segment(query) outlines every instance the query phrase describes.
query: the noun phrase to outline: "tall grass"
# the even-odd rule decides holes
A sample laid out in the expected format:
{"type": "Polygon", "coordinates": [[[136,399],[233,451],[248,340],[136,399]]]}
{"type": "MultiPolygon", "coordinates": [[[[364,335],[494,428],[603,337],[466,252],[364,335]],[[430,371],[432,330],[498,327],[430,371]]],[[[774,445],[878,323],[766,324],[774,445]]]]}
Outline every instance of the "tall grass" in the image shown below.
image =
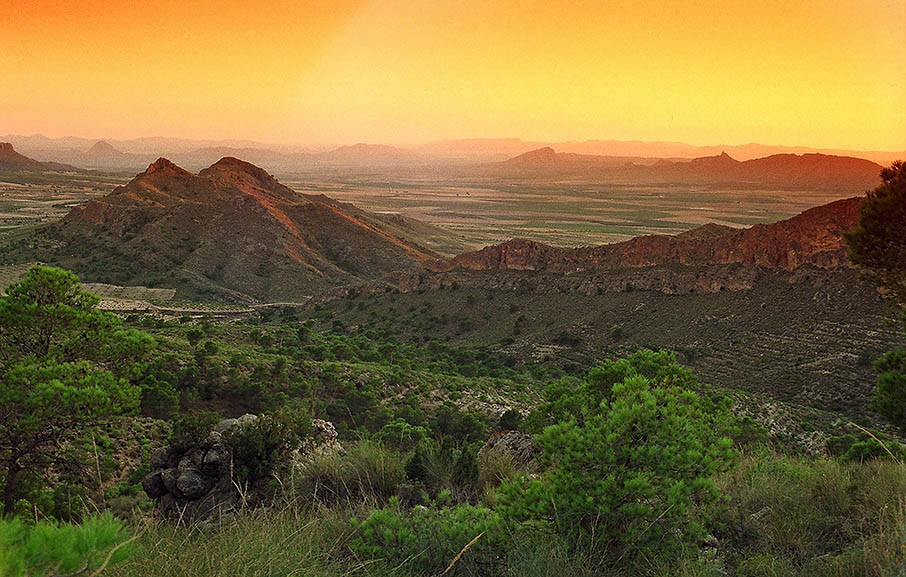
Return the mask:
{"type": "Polygon", "coordinates": [[[362,441],[349,446],[347,452],[318,455],[294,473],[290,484],[291,500],[294,504],[313,506],[330,506],[368,503],[375,506],[380,505],[396,494],[398,488],[406,479],[404,455],[376,441],[362,441]]]}
{"type": "Polygon", "coordinates": [[[828,460],[804,460],[767,454],[743,456],[738,467],[718,479],[719,484],[729,497],[728,505],[718,517],[718,532],[731,565],[737,566],[739,575],[799,575],[819,577],[842,577],[846,576],[887,577],[906,573],[906,466],[889,460],[877,460],[864,463],[844,463],[828,460]]]}
{"type": "MultiPolygon", "coordinates": [[[[678,555],[651,557],[641,566],[617,567],[604,575],[663,577],[716,577],[723,574],[744,577],[903,577],[906,573],[906,465],[882,460],[858,464],[794,458],[765,452],[743,454],[738,467],[715,480],[728,499],[714,515],[711,527],[718,546],[692,546],[678,555]]],[[[325,576],[423,576],[425,563],[394,551],[361,557],[352,543],[361,536],[351,518],[366,519],[393,495],[404,478],[405,455],[369,441],[350,446],[346,455],[319,456],[286,487],[287,499],[268,510],[251,511],[219,527],[177,527],[161,523],[143,532],[133,561],[108,572],[116,577],[325,576]]],[[[538,526],[515,530],[510,526],[504,538],[493,543],[493,563],[488,564],[478,549],[466,552],[453,574],[501,577],[599,576],[600,558],[538,526]]],[[[434,531],[420,530],[419,538],[429,538],[431,551],[443,552],[431,567],[442,567],[474,534],[456,534],[455,527],[437,526],[434,531]]],[[[484,464],[484,477],[489,485],[512,472],[506,463],[484,464]]],[[[457,518],[452,508],[436,519],[457,518]]],[[[402,510],[404,517],[418,512],[402,510]]]]}
{"type": "Polygon", "coordinates": [[[138,550],[132,561],[110,571],[109,575],[121,577],[269,577],[275,576],[346,575],[356,571],[367,576],[366,568],[345,554],[345,544],[351,533],[347,511],[343,509],[324,509],[315,514],[284,509],[253,511],[217,528],[189,527],[160,523],[148,529],[141,538],[138,550]]]}

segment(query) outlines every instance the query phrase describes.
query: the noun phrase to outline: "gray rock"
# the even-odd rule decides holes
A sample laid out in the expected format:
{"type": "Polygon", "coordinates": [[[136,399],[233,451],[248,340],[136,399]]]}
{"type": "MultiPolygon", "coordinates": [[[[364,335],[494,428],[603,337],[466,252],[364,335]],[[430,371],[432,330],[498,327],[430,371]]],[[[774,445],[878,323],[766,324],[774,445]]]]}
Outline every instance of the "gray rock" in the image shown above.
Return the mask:
{"type": "Polygon", "coordinates": [[[535,457],[538,452],[530,435],[516,431],[503,431],[494,434],[478,452],[478,459],[486,459],[496,455],[505,455],[512,459],[517,466],[524,469],[531,468],[535,465],[535,457]]]}
{"type": "Polygon", "coordinates": [[[167,492],[174,495],[179,493],[176,482],[178,475],[178,470],[175,468],[169,468],[160,471],[160,478],[167,492]]]}
{"type": "Polygon", "coordinates": [[[151,451],[149,462],[151,470],[157,470],[166,468],[172,453],[170,447],[160,447],[151,451]]]}
{"type": "Polygon", "coordinates": [[[225,471],[231,457],[229,449],[221,443],[212,446],[204,455],[200,468],[202,473],[209,476],[217,477],[225,471]]]}
{"type": "Polygon", "coordinates": [[[234,418],[229,419],[224,419],[214,426],[213,431],[219,434],[222,434],[227,431],[239,425],[239,420],[234,418]]]}
{"type": "MultiPolygon", "coordinates": [[[[196,446],[178,450],[171,447],[155,450],[150,457],[151,472],[141,481],[145,492],[157,501],[157,510],[163,515],[204,523],[233,514],[241,510],[267,504],[268,495],[253,483],[239,490],[232,475],[232,454],[224,438],[230,431],[248,426],[258,420],[258,416],[247,414],[237,419],[224,419],[196,446]]],[[[338,443],[336,429],[328,421],[312,420],[316,435],[299,446],[290,448],[281,457],[284,465],[295,466],[297,462],[323,451],[343,450],[338,443]]],[[[420,496],[413,494],[413,500],[420,496]]]]}
{"type": "Polygon", "coordinates": [[[201,467],[203,458],[205,453],[202,449],[192,449],[184,455],[180,459],[177,467],[180,473],[191,470],[197,470],[201,467]]]}
{"type": "Polygon", "coordinates": [[[204,478],[198,470],[187,470],[179,474],[176,483],[177,488],[184,498],[189,499],[197,499],[205,495],[209,489],[209,484],[204,478]]]}
{"type": "Polygon", "coordinates": [[[215,430],[212,430],[205,439],[202,444],[204,448],[208,449],[223,442],[223,437],[221,433],[215,430]]]}
{"type": "Polygon", "coordinates": [[[161,471],[158,470],[146,475],[141,482],[143,489],[148,496],[152,498],[159,498],[168,492],[161,477],[161,471]]]}

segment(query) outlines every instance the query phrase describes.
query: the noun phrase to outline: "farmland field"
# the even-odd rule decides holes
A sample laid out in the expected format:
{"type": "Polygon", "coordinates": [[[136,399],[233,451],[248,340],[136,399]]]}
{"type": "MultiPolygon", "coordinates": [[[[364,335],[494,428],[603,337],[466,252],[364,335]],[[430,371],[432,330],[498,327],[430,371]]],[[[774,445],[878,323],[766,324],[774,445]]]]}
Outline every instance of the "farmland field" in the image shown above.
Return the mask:
{"type": "Polygon", "coordinates": [[[675,234],[709,222],[738,227],[786,219],[806,209],[852,195],[796,190],[733,189],[711,186],[562,182],[500,179],[444,180],[419,177],[395,180],[393,176],[353,179],[316,177],[311,180],[287,179],[286,184],[297,191],[309,194],[324,194],[374,212],[398,213],[437,225],[457,233],[473,248],[521,237],[561,246],[591,245],[622,241],[642,234],[675,234]]]}
{"type": "Polygon", "coordinates": [[[54,181],[46,178],[34,183],[18,174],[0,174],[0,232],[31,224],[36,224],[63,217],[73,207],[85,202],[93,197],[109,193],[118,185],[126,182],[124,178],[101,175],[54,175],[54,181]]]}

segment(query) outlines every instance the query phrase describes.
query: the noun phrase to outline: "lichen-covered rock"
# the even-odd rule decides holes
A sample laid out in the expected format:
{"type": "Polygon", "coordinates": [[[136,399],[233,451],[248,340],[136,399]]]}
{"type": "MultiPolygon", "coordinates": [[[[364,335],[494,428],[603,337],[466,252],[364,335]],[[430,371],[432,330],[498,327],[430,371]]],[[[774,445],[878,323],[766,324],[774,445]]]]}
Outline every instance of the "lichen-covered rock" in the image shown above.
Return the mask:
{"type": "Polygon", "coordinates": [[[209,489],[209,477],[204,476],[201,472],[196,469],[188,469],[179,474],[176,483],[177,488],[184,498],[189,499],[197,499],[205,495],[209,489]]]}
{"type": "Polygon", "coordinates": [[[141,482],[143,489],[148,496],[152,498],[158,498],[166,494],[167,490],[165,487],[161,478],[161,472],[158,470],[147,475],[141,482]]]}
{"type": "MultiPolygon", "coordinates": [[[[150,456],[151,471],[142,481],[143,488],[148,496],[157,500],[158,511],[165,516],[171,516],[193,521],[217,518],[264,502],[264,496],[257,493],[255,487],[243,487],[241,493],[233,474],[234,466],[232,453],[225,439],[229,437],[228,433],[248,426],[258,421],[257,415],[247,414],[238,418],[224,419],[197,445],[184,450],[168,447],[155,450],[150,456]]],[[[316,418],[312,423],[315,433],[315,438],[292,450],[284,457],[287,464],[294,465],[316,452],[341,450],[334,425],[316,418]]]]}
{"type": "Polygon", "coordinates": [[[494,433],[478,453],[478,459],[487,459],[495,455],[505,455],[512,459],[513,463],[517,466],[525,469],[534,467],[538,451],[529,435],[517,431],[510,430],[494,433]]]}

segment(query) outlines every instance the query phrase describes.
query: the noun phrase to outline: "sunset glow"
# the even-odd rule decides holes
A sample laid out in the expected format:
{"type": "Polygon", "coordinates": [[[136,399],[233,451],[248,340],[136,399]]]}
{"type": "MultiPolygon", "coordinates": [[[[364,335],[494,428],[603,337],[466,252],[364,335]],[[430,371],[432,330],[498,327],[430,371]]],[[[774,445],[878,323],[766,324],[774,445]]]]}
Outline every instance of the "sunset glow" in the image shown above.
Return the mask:
{"type": "Polygon", "coordinates": [[[873,150],[906,150],[906,0],[826,0],[570,1],[504,0],[468,3],[451,0],[310,0],[266,2],[110,2],[98,0],[7,0],[0,12],[0,133],[98,136],[117,138],[158,135],[204,138],[242,138],[301,144],[368,142],[407,143],[446,138],[491,136],[552,140],[614,139],[671,140],[700,144],[757,142],[873,150]]]}

